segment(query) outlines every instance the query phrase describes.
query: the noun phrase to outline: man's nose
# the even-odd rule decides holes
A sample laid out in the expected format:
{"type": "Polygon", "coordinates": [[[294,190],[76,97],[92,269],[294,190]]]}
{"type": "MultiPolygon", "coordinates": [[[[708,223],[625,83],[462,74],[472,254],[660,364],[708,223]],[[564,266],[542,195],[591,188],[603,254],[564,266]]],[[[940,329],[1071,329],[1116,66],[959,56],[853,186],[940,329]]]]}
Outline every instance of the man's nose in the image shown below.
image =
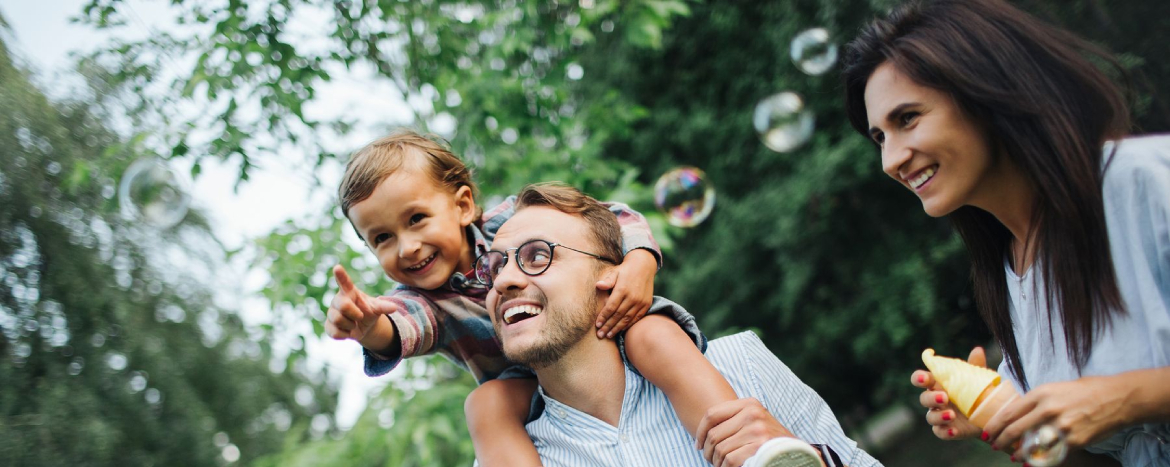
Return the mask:
{"type": "Polygon", "coordinates": [[[508,290],[522,289],[528,282],[529,276],[522,271],[513,257],[503,266],[493,280],[493,287],[497,292],[502,294],[508,290]]]}

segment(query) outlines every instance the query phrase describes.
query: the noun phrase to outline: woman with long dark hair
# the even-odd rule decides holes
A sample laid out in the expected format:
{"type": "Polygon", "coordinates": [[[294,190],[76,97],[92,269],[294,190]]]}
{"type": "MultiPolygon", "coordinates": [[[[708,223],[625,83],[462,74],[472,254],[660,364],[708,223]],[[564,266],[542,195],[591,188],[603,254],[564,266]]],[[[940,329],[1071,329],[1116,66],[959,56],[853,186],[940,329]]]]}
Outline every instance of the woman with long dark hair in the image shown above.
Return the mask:
{"type": "Polygon", "coordinates": [[[981,432],[948,403],[925,370],[912,375],[913,383],[926,389],[921,399],[935,434],[945,440],[980,436],[998,449],[1011,450],[1024,432],[1047,422],[1067,432],[1070,446],[1110,456],[1127,465],[1170,465],[1170,146],[1170,136],[1126,137],[1130,128],[1129,113],[1120,90],[1093,61],[1122,70],[1109,55],[1067,31],[1052,27],[1000,0],[940,0],[909,4],[868,25],[847,48],[844,66],[847,112],[853,126],[879,145],[884,172],[919,196],[928,216],[949,216],[969,251],[977,305],[1006,356],[998,372],[1025,394],[996,415],[981,432]]]}

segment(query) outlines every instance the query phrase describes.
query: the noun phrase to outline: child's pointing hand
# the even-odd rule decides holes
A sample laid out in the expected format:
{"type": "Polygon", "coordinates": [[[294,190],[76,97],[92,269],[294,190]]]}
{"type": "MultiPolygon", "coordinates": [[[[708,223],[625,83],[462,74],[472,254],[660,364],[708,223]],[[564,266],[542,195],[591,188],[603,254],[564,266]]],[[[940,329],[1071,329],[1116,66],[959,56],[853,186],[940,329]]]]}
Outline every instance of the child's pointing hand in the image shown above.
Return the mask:
{"type": "Polygon", "coordinates": [[[342,265],[336,265],[333,270],[339,289],[338,293],[333,297],[326,316],[325,329],[326,334],[337,340],[352,339],[361,343],[376,326],[382,315],[396,312],[396,306],[393,302],[373,299],[355,286],[342,265]]]}

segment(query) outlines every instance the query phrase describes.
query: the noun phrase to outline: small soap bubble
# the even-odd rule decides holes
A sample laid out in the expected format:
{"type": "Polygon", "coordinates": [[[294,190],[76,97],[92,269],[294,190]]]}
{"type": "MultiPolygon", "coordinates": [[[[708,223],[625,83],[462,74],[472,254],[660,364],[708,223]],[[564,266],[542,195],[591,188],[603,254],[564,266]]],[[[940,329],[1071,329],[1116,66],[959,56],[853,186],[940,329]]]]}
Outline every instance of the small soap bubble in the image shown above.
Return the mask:
{"type": "Polygon", "coordinates": [[[168,228],[176,224],[185,217],[191,199],[181,179],[161,161],[156,159],[142,159],[130,165],[122,176],[119,188],[119,202],[123,217],[134,220],[140,220],[159,228],[168,228]]]}
{"type": "Polygon", "coordinates": [[[583,67],[577,63],[573,62],[566,66],[566,73],[567,77],[571,80],[579,80],[583,77],[584,71],[583,67]]]}
{"type": "Polygon", "coordinates": [[[764,99],[757,104],[753,116],[753,125],[766,147],[777,152],[789,152],[806,143],[813,134],[815,118],[811,110],[806,109],[800,96],[792,92],[783,92],[764,99]]]}
{"type": "Polygon", "coordinates": [[[838,48],[836,44],[831,42],[829,32],[823,28],[814,28],[803,31],[794,38],[790,46],[790,55],[792,60],[801,71],[809,75],[820,75],[832,68],[838,58],[838,48]]]}
{"type": "Polygon", "coordinates": [[[671,225],[687,228],[693,227],[701,223],[710,215],[715,203],[715,193],[713,185],[708,180],[702,170],[694,167],[685,166],[676,168],[662,175],[655,184],[654,195],[656,207],[667,216],[667,220],[671,225]]]}
{"type": "Polygon", "coordinates": [[[72,376],[76,376],[80,374],[84,367],[84,359],[80,357],[77,357],[73,359],[68,366],[68,374],[72,376]]]}

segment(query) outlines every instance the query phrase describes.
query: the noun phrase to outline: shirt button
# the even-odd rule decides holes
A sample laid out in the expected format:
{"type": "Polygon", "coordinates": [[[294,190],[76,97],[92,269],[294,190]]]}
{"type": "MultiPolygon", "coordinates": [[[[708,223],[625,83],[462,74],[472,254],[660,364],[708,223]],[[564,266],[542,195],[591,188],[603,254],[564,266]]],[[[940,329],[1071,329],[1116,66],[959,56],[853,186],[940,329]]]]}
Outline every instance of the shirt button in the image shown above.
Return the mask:
{"type": "Polygon", "coordinates": [[[556,413],[558,417],[563,418],[565,418],[567,414],[566,413],[563,409],[558,409],[556,413]]]}
{"type": "Polygon", "coordinates": [[[629,441],[629,437],[625,434],[621,434],[620,438],[623,443],[628,443],[629,441]]]}

